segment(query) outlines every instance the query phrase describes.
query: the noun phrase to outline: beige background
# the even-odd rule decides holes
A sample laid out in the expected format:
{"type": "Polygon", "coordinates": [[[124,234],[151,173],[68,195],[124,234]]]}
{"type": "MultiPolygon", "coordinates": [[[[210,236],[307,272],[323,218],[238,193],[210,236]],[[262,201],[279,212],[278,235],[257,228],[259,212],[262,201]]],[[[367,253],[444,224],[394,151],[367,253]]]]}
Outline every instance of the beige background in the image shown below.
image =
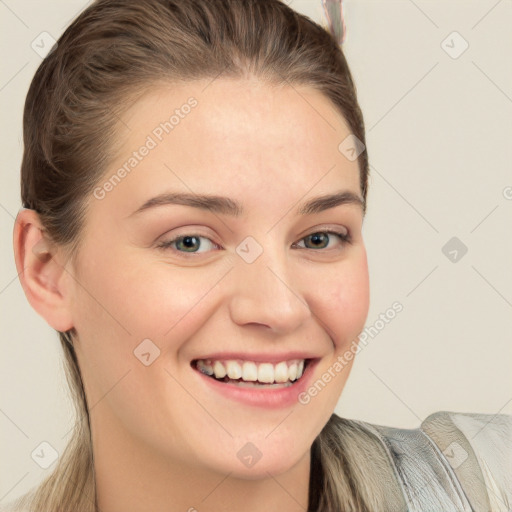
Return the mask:
{"type": "MultiPolygon", "coordinates": [[[[386,425],[414,428],[429,414],[438,410],[512,414],[512,241],[512,0],[450,1],[344,1],[348,35],[343,47],[355,78],[367,128],[367,143],[371,167],[369,207],[363,228],[370,264],[371,302],[367,326],[376,325],[378,333],[358,355],[349,380],[336,410],[340,415],[386,425]],[[455,236],[469,251],[454,263],[441,250],[455,236]],[[379,331],[377,320],[397,300],[405,309],[379,331]],[[456,30],[470,47],[456,59],[444,51],[459,52],[463,43],[459,36],[448,36],[456,30]]],[[[29,455],[44,440],[62,452],[73,420],[67,395],[57,335],[29,306],[17,278],[12,251],[12,228],[19,206],[19,170],[22,152],[22,111],[26,92],[41,58],[31,49],[31,42],[44,30],[57,39],[74,16],[87,4],[76,0],[28,1],[4,0],[0,2],[2,71],[0,79],[2,172],[0,196],[1,263],[0,282],[1,339],[1,389],[0,412],[1,452],[0,501],[10,501],[36,484],[50,471],[39,468],[29,455]]],[[[321,0],[293,0],[290,6],[321,22],[321,0]]]]}

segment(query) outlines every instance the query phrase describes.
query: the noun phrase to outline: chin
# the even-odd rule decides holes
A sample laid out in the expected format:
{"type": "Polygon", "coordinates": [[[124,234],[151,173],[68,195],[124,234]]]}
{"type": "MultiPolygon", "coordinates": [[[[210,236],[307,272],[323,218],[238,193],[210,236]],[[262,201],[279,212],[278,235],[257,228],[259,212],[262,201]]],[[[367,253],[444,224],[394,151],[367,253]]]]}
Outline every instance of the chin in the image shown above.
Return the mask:
{"type": "MultiPolygon", "coordinates": [[[[275,477],[288,472],[294,467],[298,460],[292,459],[289,454],[275,454],[266,460],[264,456],[251,467],[244,467],[244,465],[238,461],[234,464],[230,462],[229,467],[230,477],[245,480],[251,480],[268,479],[270,475],[275,477]]],[[[299,460],[301,457],[297,457],[299,460]]]]}
{"type": "Polygon", "coordinates": [[[224,457],[217,461],[216,470],[225,473],[230,473],[232,477],[248,480],[254,480],[269,477],[269,472],[273,477],[288,472],[301,461],[303,457],[309,454],[309,447],[305,441],[303,449],[299,449],[300,445],[297,439],[290,436],[286,437],[288,442],[284,442],[278,437],[271,441],[265,438],[265,434],[261,436],[261,440],[237,442],[235,448],[225,449],[225,453],[232,453],[232,456],[224,457]]]}

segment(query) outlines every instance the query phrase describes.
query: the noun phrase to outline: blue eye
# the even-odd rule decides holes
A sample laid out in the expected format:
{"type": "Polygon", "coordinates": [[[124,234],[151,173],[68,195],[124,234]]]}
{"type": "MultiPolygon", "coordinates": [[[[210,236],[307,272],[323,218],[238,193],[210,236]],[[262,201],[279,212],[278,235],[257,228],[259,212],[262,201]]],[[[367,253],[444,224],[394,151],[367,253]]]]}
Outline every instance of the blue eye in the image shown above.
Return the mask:
{"type": "Polygon", "coordinates": [[[328,245],[331,239],[330,235],[336,235],[342,242],[343,247],[346,243],[350,243],[351,241],[350,235],[347,233],[343,233],[333,230],[322,230],[324,231],[319,231],[306,236],[301,240],[309,240],[313,242],[313,250],[320,249],[324,249],[327,247],[319,247],[314,244],[321,244],[326,241],[328,245]]]}
{"type": "MultiPolygon", "coordinates": [[[[179,235],[167,241],[162,242],[156,247],[162,249],[172,249],[174,253],[197,254],[206,251],[198,251],[201,239],[206,240],[218,249],[220,246],[211,241],[209,238],[196,234],[179,235]]],[[[315,250],[322,249],[326,249],[332,238],[328,235],[336,235],[341,241],[342,247],[351,242],[351,238],[349,234],[332,230],[322,230],[308,235],[301,240],[308,240],[313,243],[313,247],[305,247],[305,249],[315,250]],[[323,245],[327,242],[327,246],[323,245]]],[[[295,243],[294,247],[299,247],[295,243]]]]}
{"type": "MultiPolygon", "coordinates": [[[[198,253],[194,249],[198,247],[200,238],[201,239],[207,240],[217,247],[219,247],[218,245],[213,243],[209,238],[198,235],[193,234],[191,235],[181,235],[172,239],[168,241],[165,241],[157,246],[164,249],[171,248],[172,245],[176,243],[177,247],[181,246],[186,253],[198,253]]],[[[181,250],[177,250],[177,252],[181,252],[181,250]]]]}

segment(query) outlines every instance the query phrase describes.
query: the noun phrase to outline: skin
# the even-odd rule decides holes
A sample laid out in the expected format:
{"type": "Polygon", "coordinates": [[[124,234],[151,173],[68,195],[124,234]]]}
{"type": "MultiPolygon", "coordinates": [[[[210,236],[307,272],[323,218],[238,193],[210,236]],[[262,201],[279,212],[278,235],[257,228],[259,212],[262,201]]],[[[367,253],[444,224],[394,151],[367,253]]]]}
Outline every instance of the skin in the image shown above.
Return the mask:
{"type": "Polygon", "coordinates": [[[90,408],[98,503],[102,512],[166,511],[303,511],[307,509],[311,445],[333,412],[351,370],[353,360],[307,405],[296,403],[286,409],[267,409],[238,403],[211,390],[190,366],[191,359],[220,350],[246,350],[250,352],[312,351],[321,358],[311,382],[315,382],[342,355],[364,327],[369,307],[368,265],[362,234],[363,211],[357,204],[346,204],[308,216],[295,215],[296,203],[344,188],[360,195],[358,161],[349,161],[337,148],[350,131],[345,121],[325,96],[308,87],[272,86],[255,79],[234,80],[216,79],[175,86],[160,84],[128,108],[118,129],[120,147],[99,186],[118,169],[168,115],[194,95],[199,104],[103,200],[89,197],[80,253],[73,263],[63,248],[46,243],[37,214],[29,209],[19,212],[14,233],[16,262],[23,288],[33,308],[60,332],[74,327],[79,334],[75,345],[90,408]],[[181,205],[160,206],[132,216],[147,199],[165,191],[204,193],[226,196],[241,201],[247,213],[238,219],[181,205]],[[197,254],[186,253],[182,246],[160,249],[157,243],[182,234],[202,236],[197,254]],[[318,249],[306,237],[327,227],[348,230],[353,241],[345,243],[333,235],[318,249]],[[250,265],[239,256],[235,248],[250,235],[264,248],[260,257],[250,265]],[[160,349],[160,355],[147,367],[132,352],[147,337],[160,349]],[[243,466],[236,453],[249,441],[261,451],[263,457],[252,467],[243,466]]]}

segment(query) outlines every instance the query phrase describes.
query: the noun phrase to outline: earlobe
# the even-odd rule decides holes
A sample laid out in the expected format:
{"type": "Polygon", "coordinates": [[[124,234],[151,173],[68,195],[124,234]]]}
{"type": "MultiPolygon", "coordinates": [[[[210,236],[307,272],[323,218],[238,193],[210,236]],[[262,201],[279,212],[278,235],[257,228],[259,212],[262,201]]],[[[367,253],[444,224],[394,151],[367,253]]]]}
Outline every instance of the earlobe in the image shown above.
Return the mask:
{"type": "Polygon", "coordinates": [[[28,209],[21,209],[15,221],[13,238],[15,261],[19,278],[24,291],[31,306],[47,321],[50,326],[59,331],[64,332],[72,328],[73,324],[71,316],[69,295],[71,291],[69,285],[69,278],[62,259],[62,252],[56,245],[52,243],[40,221],[36,211],[28,209]]]}

